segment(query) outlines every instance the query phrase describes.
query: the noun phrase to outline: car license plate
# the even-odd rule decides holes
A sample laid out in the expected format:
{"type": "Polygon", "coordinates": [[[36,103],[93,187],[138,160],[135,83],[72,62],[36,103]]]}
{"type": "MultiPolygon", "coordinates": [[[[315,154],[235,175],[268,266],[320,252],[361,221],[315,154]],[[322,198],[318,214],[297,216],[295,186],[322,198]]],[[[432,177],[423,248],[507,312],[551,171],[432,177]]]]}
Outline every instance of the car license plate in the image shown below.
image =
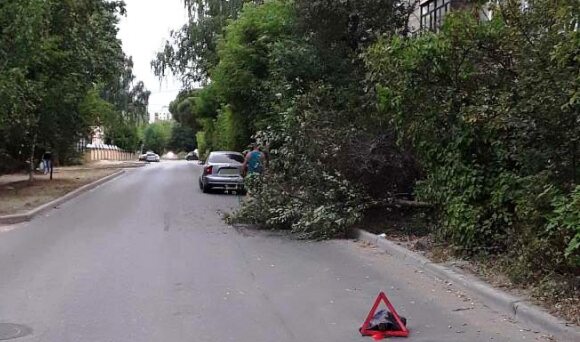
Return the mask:
{"type": "Polygon", "coordinates": [[[223,168],[219,170],[218,174],[222,175],[233,176],[237,176],[240,174],[239,169],[235,168],[223,168]]]}

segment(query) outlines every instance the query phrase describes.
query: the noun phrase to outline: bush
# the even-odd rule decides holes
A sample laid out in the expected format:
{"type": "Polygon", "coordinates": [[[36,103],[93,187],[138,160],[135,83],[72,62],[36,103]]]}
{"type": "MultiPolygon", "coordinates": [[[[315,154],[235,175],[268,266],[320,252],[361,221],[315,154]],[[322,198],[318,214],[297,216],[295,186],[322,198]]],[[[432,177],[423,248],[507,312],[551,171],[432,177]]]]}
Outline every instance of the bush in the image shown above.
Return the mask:
{"type": "Polygon", "coordinates": [[[396,37],[378,42],[366,54],[370,82],[376,85],[381,111],[385,119],[393,124],[399,142],[412,147],[426,176],[417,184],[416,193],[419,198],[435,204],[439,212],[439,238],[452,243],[467,254],[504,254],[513,257],[514,272],[521,281],[553,272],[575,273],[579,271],[576,258],[578,249],[577,228],[578,221],[576,192],[570,192],[580,173],[576,166],[579,155],[575,140],[580,133],[577,123],[579,118],[576,83],[579,60],[573,56],[579,51],[568,48],[578,42],[578,32],[569,25],[579,13],[578,6],[566,1],[555,6],[549,1],[538,1],[523,13],[508,3],[497,9],[500,14],[488,22],[480,22],[468,13],[455,13],[447,18],[441,32],[413,38],[396,37]]]}
{"type": "Polygon", "coordinates": [[[386,143],[387,139],[381,136],[376,137],[377,144],[371,146],[359,145],[360,141],[370,138],[371,134],[356,129],[357,123],[355,118],[361,114],[357,108],[358,101],[350,95],[351,89],[334,89],[320,84],[305,95],[293,98],[289,110],[282,114],[277,126],[258,134],[256,139],[269,148],[271,161],[266,174],[258,183],[250,183],[250,200],[244,203],[236,219],[258,223],[267,228],[289,229],[301,238],[329,238],[346,236],[347,230],[360,220],[366,207],[376,201],[389,200],[395,192],[413,183],[407,175],[412,174],[412,163],[406,163],[405,155],[397,148],[386,143]],[[387,148],[380,149],[382,141],[387,148]]]}
{"type": "Polygon", "coordinates": [[[546,232],[549,237],[557,239],[567,244],[565,251],[564,256],[571,265],[580,266],[580,186],[577,186],[569,195],[559,195],[553,198],[552,203],[554,209],[552,213],[548,218],[548,224],[546,228],[546,232]]]}

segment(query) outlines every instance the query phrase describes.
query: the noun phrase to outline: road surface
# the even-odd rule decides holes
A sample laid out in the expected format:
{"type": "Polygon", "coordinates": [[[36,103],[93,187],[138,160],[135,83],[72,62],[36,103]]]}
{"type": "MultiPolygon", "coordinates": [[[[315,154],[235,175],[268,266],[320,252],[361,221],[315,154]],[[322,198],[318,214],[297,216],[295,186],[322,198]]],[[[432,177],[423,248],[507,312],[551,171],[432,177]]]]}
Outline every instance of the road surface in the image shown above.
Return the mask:
{"type": "Polygon", "coordinates": [[[0,229],[0,323],[20,324],[32,329],[16,341],[79,342],[174,342],[231,341],[247,342],[372,341],[359,335],[358,329],[379,291],[385,290],[400,313],[408,318],[411,335],[406,341],[546,341],[542,335],[511,322],[505,317],[490,310],[466,294],[372,248],[351,241],[307,242],[293,240],[283,234],[228,227],[219,216],[239,205],[239,196],[220,194],[202,194],[196,183],[201,166],[184,162],[164,162],[134,170],[71,201],[30,222],[0,229]]]}

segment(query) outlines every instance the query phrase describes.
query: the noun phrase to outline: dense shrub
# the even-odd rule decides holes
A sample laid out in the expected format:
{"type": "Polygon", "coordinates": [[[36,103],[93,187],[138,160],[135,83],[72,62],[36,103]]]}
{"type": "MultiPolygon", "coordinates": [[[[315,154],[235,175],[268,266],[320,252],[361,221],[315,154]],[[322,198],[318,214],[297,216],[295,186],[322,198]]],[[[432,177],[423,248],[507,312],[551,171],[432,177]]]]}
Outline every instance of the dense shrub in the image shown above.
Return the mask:
{"type": "Polygon", "coordinates": [[[523,13],[508,3],[498,8],[499,16],[488,22],[480,22],[468,14],[457,13],[449,18],[439,34],[426,34],[416,38],[394,38],[379,42],[369,50],[366,57],[370,80],[376,83],[382,112],[395,129],[400,141],[413,146],[426,177],[417,184],[416,192],[419,197],[436,205],[441,213],[439,237],[453,243],[469,253],[508,253],[528,272],[523,278],[540,274],[544,271],[578,272],[577,217],[574,213],[576,192],[570,192],[580,175],[576,164],[579,154],[576,142],[579,135],[578,88],[578,33],[574,26],[579,13],[577,2],[562,2],[556,7],[551,2],[535,2],[523,13]]]}

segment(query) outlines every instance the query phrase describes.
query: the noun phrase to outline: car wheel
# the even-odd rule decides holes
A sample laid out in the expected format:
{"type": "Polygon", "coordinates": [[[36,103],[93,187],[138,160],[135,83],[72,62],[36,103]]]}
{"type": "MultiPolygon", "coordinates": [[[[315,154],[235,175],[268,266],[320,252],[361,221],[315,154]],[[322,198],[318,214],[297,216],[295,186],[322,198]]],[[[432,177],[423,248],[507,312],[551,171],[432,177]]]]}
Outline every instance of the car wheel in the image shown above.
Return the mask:
{"type": "Polygon", "coordinates": [[[211,189],[211,187],[207,184],[202,184],[204,183],[200,180],[199,182],[200,188],[201,189],[203,193],[208,193],[211,189]]]}

